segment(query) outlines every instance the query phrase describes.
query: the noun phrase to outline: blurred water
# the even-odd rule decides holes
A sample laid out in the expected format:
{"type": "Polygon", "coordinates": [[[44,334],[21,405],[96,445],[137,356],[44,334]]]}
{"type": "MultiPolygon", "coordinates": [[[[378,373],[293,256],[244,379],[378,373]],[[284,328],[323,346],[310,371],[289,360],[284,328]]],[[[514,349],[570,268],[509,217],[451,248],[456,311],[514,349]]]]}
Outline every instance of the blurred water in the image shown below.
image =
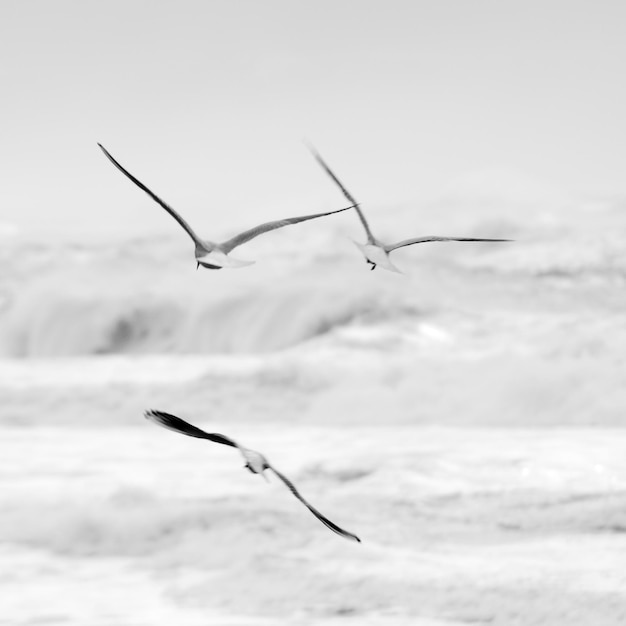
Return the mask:
{"type": "Polygon", "coordinates": [[[303,494],[332,519],[361,535],[362,545],[347,542],[329,532],[275,479],[268,484],[245,471],[235,450],[177,436],[148,424],[95,431],[91,428],[2,428],[0,474],[3,503],[0,577],[3,581],[2,616],[6,623],[113,624],[257,624],[270,623],[332,624],[338,616],[374,623],[441,623],[485,619],[504,624],[510,607],[535,594],[522,623],[551,623],[564,610],[579,612],[571,623],[582,624],[594,610],[604,624],[618,624],[626,604],[616,601],[625,581],[623,569],[626,489],[625,436],[621,431],[559,429],[555,431],[361,427],[355,439],[352,428],[317,428],[265,422],[231,425],[229,434],[265,452],[276,466],[294,480],[303,494]],[[466,594],[481,594],[481,604],[467,603],[466,594]]]}
{"type": "MultiPolygon", "coordinates": [[[[489,334],[492,319],[488,311],[524,307],[541,316],[569,303],[572,311],[590,306],[589,298],[598,298],[595,313],[611,312],[624,306],[623,288],[626,277],[626,255],[620,234],[626,224],[626,212],[618,205],[570,208],[557,213],[510,215],[495,228],[489,217],[475,211],[471,222],[459,215],[444,230],[462,229],[465,235],[516,237],[513,244],[432,243],[395,251],[394,260],[407,273],[397,277],[381,269],[370,273],[353,244],[332,225],[309,232],[304,228],[259,239],[248,244],[259,264],[239,271],[197,272],[190,251],[182,239],[121,241],[93,246],[30,240],[16,236],[6,241],[0,285],[3,303],[0,332],[0,352],[8,357],[46,357],[107,354],[222,353],[266,353],[297,345],[345,326],[403,323],[407,318],[462,310],[469,314],[484,314],[482,333],[489,334]]],[[[415,215],[388,213],[377,227],[394,233],[396,238],[425,229],[415,215]]]]}
{"type": "Polygon", "coordinates": [[[257,264],[240,271],[196,272],[189,246],[179,239],[119,241],[90,245],[7,238],[0,278],[0,537],[0,621],[9,624],[386,624],[620,624],[624,617],[625,493],[623,368],[626,360],[624,210],[616,205],[580,206],[559,214],[539,205],[532,212],[495,211],[416,216],[409,211],[377,215],[382,235],[434,232],[445,216],[445,234],[517,237],[515,245],[423,245],[396,253],[403,275],[369,271],[344,233],[321,229],[273,236],[249,245],[257,264]],[[358,547],[331,534],[278,482],[268,484],[244,471],[234,451],[156,429],[141,417],[147,407],[168,410],[261,450],[329,517],[363,537],[358,547]]]}

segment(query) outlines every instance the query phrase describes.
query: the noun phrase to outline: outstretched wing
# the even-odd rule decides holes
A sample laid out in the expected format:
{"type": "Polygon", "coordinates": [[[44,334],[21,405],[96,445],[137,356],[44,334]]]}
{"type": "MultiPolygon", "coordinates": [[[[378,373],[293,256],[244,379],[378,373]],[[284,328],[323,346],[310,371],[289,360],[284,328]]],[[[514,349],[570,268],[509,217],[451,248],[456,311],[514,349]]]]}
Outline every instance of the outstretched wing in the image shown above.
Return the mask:
{"type": "Polygon", "coordinates": [[[182,226],[196,244],[203,246],[202,240],[200,239],[189,225],[175,210],[162,200],[140,181],[119,164],[112,156],[99,142],[98,145],[103,152],[107,157],[118,169],[162,207],[182,226]]]}
{"type": "Polygon", "coordinates": [[[307,144],[309,149],[314,157],[320,165],[338,186],[344,195],[354,206],[365,230],[368,240],[373,243],[374,239],[364,215],[355,199],[347,190],[312,145],[307,144]]]}
{"type": "Polygon", "coordinates": [[[238,444],[233,440],[220,434],[214,433],[208,433],[171,414],[156,410],[148,410],[143,414],[147,419],[158,425],[173,431],[193,437],[204,439],[233,447],[239,448],[238,444]]]}
{"type": "Polygon", "coordinates": [[[457,237],[424,236],[426,237],[411,238],[392,244],[388,244],[384,246],[385,249],[388,253],[394,250],[402,247],[420,243],[450,241],[473,242],[509,242],[514,240],[506,239],[469,238],[457,237]]]}
{"type": "Polygon", "coordinates": [[[353,205],[339,210],[284,219],[265,223],[243,232],[221,244],[221,248],[226,254],[235,248],[252,239],[264,233],[290,225],[309,220],[318,218],[351,209],[353,205]]]}
{"type": "Polygon", "coordinates": [[[331,530],[337,534],[347,539],[358,542],[362,541],[357,536],[341,528],[325,517],[304,499],[300,494],[291,481],[273,467],[269,467],[281,481],[285,484],[295,497],[305,505],[315,517],[331,530]]]}

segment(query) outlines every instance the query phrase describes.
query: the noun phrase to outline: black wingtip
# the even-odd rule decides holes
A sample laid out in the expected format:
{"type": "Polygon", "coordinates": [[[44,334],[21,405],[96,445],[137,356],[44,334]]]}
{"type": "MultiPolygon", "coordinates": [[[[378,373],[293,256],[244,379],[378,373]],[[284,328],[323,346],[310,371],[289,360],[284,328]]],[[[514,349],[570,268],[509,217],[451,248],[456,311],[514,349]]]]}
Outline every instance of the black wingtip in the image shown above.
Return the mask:
{"type": "Polygon", "coordinates": [[[342,529],[342,533],[337,533],[347,539],[352,540],[358,543],[361,543],[361,539],[356,535],[348,531],[342,529]]]}
{"type": "Polygon", "coordinates": [[[157,421],[162,423],[162,416],[160,411],[151,409],[149,409],[144,411],[143,416],[146,419],[152,421],[156,420],[157,421]]]}
{"type": "Polygon", "coordinates": [[[155,422],[163,426],[170,427],[174,423],[181,419],[173,415],[158,410],[150,409],[145,411],[144,412],[144,418],[150,421],[155,422]]]}
{"type": "Polygon", "coordinates": [[[327,526],[337,534],[342,537],[349,540],[354,542],[361,543],[361,539],[354,534],[338,527],[335,529],[330,526],[327,526]]]}
{"type": "Polygon", "coordinates": [[[351,209],[355,208],[359,205],[354,204],[347,207],[336,210],[331,213],[334,213],[341,212],[350,210],[351,209]]]}
{"type": "Polygon", "coordinates": [[[144,412],[144,417],[150,421],[167,429],[192,437],[211,441],[233,447],[238,447],[236,442],[229,438],[218,433],[208,433],[201,429],[189,423],[177,416],[163,411],[155,410],[150,409],[144,412]]]}

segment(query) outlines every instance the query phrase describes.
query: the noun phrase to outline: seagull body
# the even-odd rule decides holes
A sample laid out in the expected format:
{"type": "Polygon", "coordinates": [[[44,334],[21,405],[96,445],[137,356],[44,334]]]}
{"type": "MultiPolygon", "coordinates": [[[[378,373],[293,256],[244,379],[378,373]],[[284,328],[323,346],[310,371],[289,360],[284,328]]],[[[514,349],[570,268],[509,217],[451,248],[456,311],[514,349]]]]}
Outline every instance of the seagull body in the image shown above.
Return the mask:
{"type": "Polygon", "coordinates": [[[309,145],[309,149],[319,164],[342,191],[343,195],[351,202],[356,211],[366,233],[367,240],[365,244],[354,242],[361,251],[373,271],[378,266],[390,271],[402,273],[391,261],[388,254],[401,247],[422,243],[440,241],[485,242],[507,242],[512,240],[504,239],[429,236],[407,239],[391,244],[387,244],[375,238],[359,205],[315,149],[309,145]]]}
{"type": "Polygon", "coordinates": [[[237,268],[253,264],[255,262],[235,259],[228,255],[232,250],[241,245],[260,235],[282,227],[348,210],[352,207],[321,213],[295,217],[264,223],[241,233],[224,242],[218,243],[200,238],[179,213],[161,199],[116,161],[112,156],[100,143],[97,144],[107,157],[119,170],[170,214],[188,234],[195,244],[195,257],[198,267],[202,266],[208,269],[237,268]]]}
{"type": "Polygon", "coordinates": [[[353,242],[361,251],[372,270],[379,266],[392,272],[401,273],[399,269],[391,262],[389,255],[384,246],[381,242],[376,240],[363,244],[357,242],[353,242]]]}
{"type": "Polygon", "coordinates": [[[296,498],[306,506],[313,515],[332,531],[345,538],[358,542],[361,542],[357,536],[341,528],[325,517],[304,499],[290,480],[272,466],[264,455],[256,451],[244,447],[228,437],[217,433],[208,433],[171,414],[155,410],[149,410],[144,413],[146,419],[160,426],[185,435],[210,441],[237,448],[246,462],[244,467],[254,474],[259,474],[267,480],[264,472],[269,469],[282,481],[296,498]]]}

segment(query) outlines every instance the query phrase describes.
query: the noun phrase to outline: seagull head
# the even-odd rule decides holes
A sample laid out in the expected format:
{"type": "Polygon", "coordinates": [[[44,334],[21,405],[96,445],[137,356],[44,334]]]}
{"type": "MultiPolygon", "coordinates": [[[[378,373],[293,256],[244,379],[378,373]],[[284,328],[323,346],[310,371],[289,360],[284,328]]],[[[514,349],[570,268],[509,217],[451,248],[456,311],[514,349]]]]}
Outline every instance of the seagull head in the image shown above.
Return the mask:
{"type": "Polygon", "coordinates": [[[264,471],[270,467],[266,465],[259,470],[255,469],[250,463],[246,463],[247,464],[243,467],[247,469],[252,473],[261,475],[266,481],[266,482],[270,482],[265,474],[264,471]]]}
{"type": "Polygon", "coordinates": [[[265,470],[269,469],[269,464],[263,455],[253,450],[245,449],[242,452],[246,461],[244,467],[254,474],[259,474],[267,480],[267,478],[264,473],[265,470]]]}

